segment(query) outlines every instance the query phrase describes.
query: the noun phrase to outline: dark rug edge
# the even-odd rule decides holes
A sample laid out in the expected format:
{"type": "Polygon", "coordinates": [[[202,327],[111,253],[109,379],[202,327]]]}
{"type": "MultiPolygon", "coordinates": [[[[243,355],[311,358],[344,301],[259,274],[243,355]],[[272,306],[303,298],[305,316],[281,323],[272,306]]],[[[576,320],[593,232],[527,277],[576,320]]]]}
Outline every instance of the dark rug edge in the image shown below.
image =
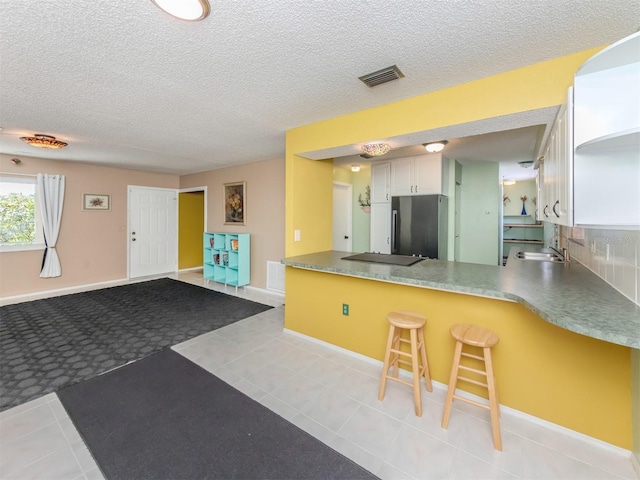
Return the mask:
{"type": "MultiPolygon", "coordinates": [[[[149,283],[162,280],[166,280],[196,287],[219,294],[258,304],[266,307],[261,312],[254,314],[257,315],[275,308],[273,306],[256,301],[240,297],[192,283],[172,278],[168,276],[155,278],[116,285],[59,295],[51,297],[39,298],[18,303],[36,302],[53,298],[64,297],[90,293],[105,290],[115,289],[141,283],[149,283]]],[[[43,397],[52,393],[56,394],[63,389],[97,377],[104,374],[123,367],[158,353],[164,349],[171,348],[176,345],[169,346],[158,346],[148,353],[137,358],[115,366],[108,370],[86,378],[72,380],[59,386],[53,390],[33,398],[24,402],[13,405],[7,405],[0,408],[0,412],[3,412],[43,397]]],[[[219,329],[236,323],[250,317],[245,317],[233,321],[225,325],[184,340],[182,343],[193,339],[219,329]]],[[[7,304],[0,307],[11,306],[16,304],[7,304]]]]}
{"type": "Polygon", "coordinates": [[[159,350],[155,351],[144,357],[132,361],[102,373],[94,377],[77,382],[72,385],[66,385],[57,391],[53,392],[71,421],[76,431],[81,438],[90,455],[103,477],[107,480],[109,480],[99,462],[96,458],[87,441],[83,433],[78,426],[64,403],[58,393],[60,391],[78,384],[95,379],[103,375],[108,374],[125,367],[132,365],[141,360],[146,359],[153,355],[156,355],[164,351],[169,351],[173,354],[177,355],[199,369],[223,382],[253,403],[264,409],[269,414],[279,418],[307,437],[308,437],[321,444],[328,449],[357,468],[369,474],[372,478],[381,480],[380,477],[356,462],[315,436],[311,434],[273,410],[259,402],[230,384],[225,380],[210,372],[204,368],[178,352],[171,347],[164,347],[159,350]]]}

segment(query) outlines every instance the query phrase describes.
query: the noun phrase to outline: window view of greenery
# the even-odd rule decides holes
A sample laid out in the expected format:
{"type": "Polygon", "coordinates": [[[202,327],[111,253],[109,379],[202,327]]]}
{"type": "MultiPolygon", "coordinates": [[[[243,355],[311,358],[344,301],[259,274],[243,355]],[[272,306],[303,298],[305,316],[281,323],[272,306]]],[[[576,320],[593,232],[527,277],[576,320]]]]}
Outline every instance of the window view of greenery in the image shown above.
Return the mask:
{"type": "Polygon", "coordinates": [[[0,182],[0,244],[26,244],[34,243],[36,236],[35,191],[35,185],[15,184],[0,182]]]}

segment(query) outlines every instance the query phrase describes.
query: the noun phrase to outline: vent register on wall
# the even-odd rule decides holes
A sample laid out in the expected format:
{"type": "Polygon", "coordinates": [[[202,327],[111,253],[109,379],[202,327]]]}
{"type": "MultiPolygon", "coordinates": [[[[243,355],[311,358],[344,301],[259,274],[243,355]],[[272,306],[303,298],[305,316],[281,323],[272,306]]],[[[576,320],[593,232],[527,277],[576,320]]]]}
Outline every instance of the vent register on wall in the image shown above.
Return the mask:
{"type": "Polygon", "coordinates": [[[250,234],[238,234],[205,232],[204,237],[203,270],[203,276],[207,281],[213,281],[237,287],[246,285],[250,283],[250,234]]]}

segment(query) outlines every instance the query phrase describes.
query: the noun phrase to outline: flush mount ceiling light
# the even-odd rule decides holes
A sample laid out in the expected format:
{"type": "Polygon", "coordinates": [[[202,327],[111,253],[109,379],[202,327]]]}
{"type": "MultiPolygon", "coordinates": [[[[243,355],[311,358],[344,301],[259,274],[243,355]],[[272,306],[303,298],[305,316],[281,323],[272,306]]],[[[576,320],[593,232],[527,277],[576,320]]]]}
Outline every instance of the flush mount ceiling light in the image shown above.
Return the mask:
{"type": "Polygon", "coordinates": [[[20,140],[34,147],[40,148],[51,149],[58,149],[66,147],[68,144],[64,142],[58,140],[57,141],[55,137],[41,134],[34,134],[34,137],[20,137],[20,140]]]}
{"type": "Polygon", "coordinates": [[[371,144],[366,144],[362,146],[362,150],[368,155],[373,156],[380,156],[385,154],[389,152],[391,148],[390,145],[383,143],[369,143],[371,144]]]}
{"type": "Polygon", "coordinates": [[[448,143],[447,139],[443,141],[435,142],[424,144],[423,145],[428,153],[436,153],[442,151],[448,143]]]}
{"type": "Polygon", "coordinates": [[[196,21],[201,20],[207,17],[210,11],[208,0],[151,0],[154,4],[167,13],[179,19],[190,21],[196,21]]]}
{"type": "Polygon", "coordinates": [[[532,160],[525,160],[523,161],[519,161],[518,163],[521,167],[526,168],[527,168],[533,165],[534,161],[532,160]]]}
{"type": "Polygon", "coordinates": [[[360,166],[359,164],[352,164],[351,167],[351,171],[354,172],[359,172],[361,167],[360,166]]]}

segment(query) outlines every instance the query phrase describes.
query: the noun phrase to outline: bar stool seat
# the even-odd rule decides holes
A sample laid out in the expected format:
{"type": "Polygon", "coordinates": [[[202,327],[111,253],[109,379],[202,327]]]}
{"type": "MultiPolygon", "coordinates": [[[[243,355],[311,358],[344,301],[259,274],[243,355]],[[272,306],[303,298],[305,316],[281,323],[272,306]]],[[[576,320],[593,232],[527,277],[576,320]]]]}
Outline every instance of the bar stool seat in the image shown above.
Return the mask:
{"type": "Polygon", "coordinates": [[[499,342],[499,336],[492,331],[476,325],[462,324],[455,324],[450,329],[450,333],[456,341],[456,345],[442,422],[442,428],[447,429],[452,405],[454,399],[463,401],[467,403],[481,407],[490,411],[494,448],[501,451],[502,447],[499,420],[500,414],[491,354],[491,348],[499,342]],[[489,405],[464,397],[455,394],[456,387],[459,380],[487,388],[489,400],[489,405]],[[471,358],[476,361],[484,362],[484,370],[461,364],[461,357],[471,358]],[[482,356],[463,351],[463,345],[481,348],[483,352],[482,356]],[[461,369],[477,377],[486,378],[486,382],[458,375],[461,369]]]}
{"type": "Polygon", "coordinates": [[[416,312],[404,311],[393,311],[388,314],[387,319],[390,325],[386,351],[380,385],[378,399],[383,401],[387,379],[395,381],[413,387],[414,394],[415,412],[417,416],[422,416],[420,385],[420,378],[424,377],[427,391],[432,392],[432,386],[424,338],[424,327],[426,323],[426,317],[416,312]],[[411,366],[413,377],[413,382],[409,382],[399,378],[399,364],[411,366]],[[401,343],[409,344],[410,348],[409,352],[401,350],[401,343]],[[401,338],[404,330],[409,330],[409,339],[401,338]],[[393,365],[393,373],[389,375],[389,369],[393,365]],[[408,356],[409,360],[401,359],[408,356]]]}

